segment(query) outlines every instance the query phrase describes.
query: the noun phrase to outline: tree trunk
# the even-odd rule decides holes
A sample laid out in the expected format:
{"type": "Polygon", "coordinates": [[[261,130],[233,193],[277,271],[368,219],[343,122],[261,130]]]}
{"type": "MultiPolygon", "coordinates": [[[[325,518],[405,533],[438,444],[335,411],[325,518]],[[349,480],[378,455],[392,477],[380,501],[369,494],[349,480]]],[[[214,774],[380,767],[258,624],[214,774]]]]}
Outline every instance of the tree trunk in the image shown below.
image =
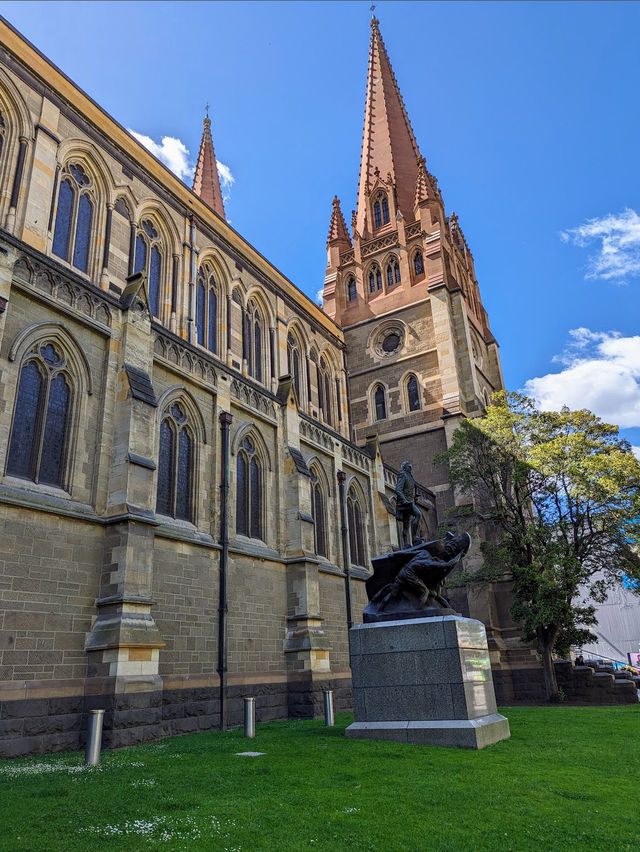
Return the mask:
{"type": "Polygon", "coordinates": [[[542,640],[539,643],[539,653],[541,654],[544,674],[545,686],[547,698],[550,702],[559,702],[559,689],[557,683],[555,668],[552,657],[552,649],[553,643],[549,643],[542,640]]]}

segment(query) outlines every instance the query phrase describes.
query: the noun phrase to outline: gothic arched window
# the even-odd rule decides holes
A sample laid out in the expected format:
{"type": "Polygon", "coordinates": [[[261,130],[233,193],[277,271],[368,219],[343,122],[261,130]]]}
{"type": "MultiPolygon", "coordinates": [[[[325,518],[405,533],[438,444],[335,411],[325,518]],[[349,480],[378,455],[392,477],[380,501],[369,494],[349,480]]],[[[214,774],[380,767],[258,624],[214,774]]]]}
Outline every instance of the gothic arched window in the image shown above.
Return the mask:
{"type": "Polygon", "coordinates": [[[422,252],[419,249],[414,255],[413,260],[414,272],[416,276],[422,275],[424,272],[424,261],[422,252]]]}
{"type": "Polygon", "coordinates": [[[333,416],[332,393],[331,372],[330,368],[323,356],[317,369],[318,393],[318,404],[325,422],[333,427],[333,416]]]}
{"type": "Polygon", "coordinates": [[[52,343],[40,343],[25,360],[20,373],[7,464],[7,474],[46,484],[63,487],[65,474],[71,401],[72,395],[66,359],[52,343]]]}
{"type": "Polygon", "coordinates": [[[6,132],[7,131],[6,126],[2,112],[0,110],[0,158],[1,158],[5,142],[6,132]]]}
{"type": "Polygon", "coordinates": [[[263,479],[262,466],[257,451],[255,441],[247,435],[243,440],[237,455],[236,502],[236,533],[252,538],[263,539],[263,479]]]}
{"type": "Polygon", "coordinates": [[[297,396],[298,402],[302,404],[301,390],[302,392],[301,377],[301,356],[299,343],[295,335],[289,332],[287,339],[288,372],[292,377],[297,396]]]}
{"type": "Polygon", "coordinates": [[[262,318],[258,306],[254,301],[250,300],[247,306],[245,317],[245,326],[244,330],[245,342],[245,350],[248,374],[259,382],[263,382],[263,345],[264,335],[262,318]]]}
{"type": "Polygon", "coordinates": [[[93,219],[95,189],[92,180],[81,164],[68,164],[63,171],[58,193],[58,200],[52,248],[53,254],[68,262],[78,269],[86,273],[88,269],[92,219],[93,219]]]}
{"type": "Polygon", "coordinates": [[[357,291],[355,277],[351,276],[348,281],[347,288],[348,301],[355,301],[357,297],[357,291]]]}
{"type": "Polygon", "coordinates": [[[369,290],[371,294],[375,292],[382,289],[382,275],[380,267],[376,264],[371,267],[369,274],[369,290]]]}
{"type": "Polygon", "coordinates": [[[142,222],[135,241],[135,250],[134,273],[142,271],[147,272],[148,282],[149,303],[152,315],[158,318],[162,271],[162,245],[160,235],[151,220],[145,218],[142,222]]]}
{"type": "Polygon", "coordinates": [[[420,409],[420,399],[418,382],[415,375],[410,375],[407,380],[406,385],[408,409],[410,411],[415,411],[420,409]]]}
{"type": "Polygon", "coordinates": [[[383,224],[387,224],[390,220],[388,199],[385,193],[379,192],[374,203],[374,223],[376,228],[380,228],[383,224]]]}
{"type": "Polygon", "coordinates": [[[325,502],[322,490],[316,475],[312,475],[311,483],[312,493],[312,514],[314,522],[315,551],[318,555],[328,557],[327,547],[325,502]]]}
{"type": "Polygon", "coordinates": [[[351,487],[348,492],[347,497],[347,513],[351,563],[360,566],[364,567],[366,560],[364,544],[364,537],[363,524],[364,518],[360,501],[355,488],[351,487]]]}
{"type": "Polygon", "coordinates": [[[384,388],[380,385],[375,388],[374,395],[375,421],[386,419],[386,404],[384,388]]]}
{"type": "Polygon", "coordinates": [[[179,402],[175,402],[164,412],[160,427],[156,513],[193,522],[194,437],[185,408],[179,402]]]}
{"type": "Polygon", "coordinates": [[[394,255],[389,261],[386,268],[387,286],[392,287],[396,283],[400,283],[400,268],[398,260],[394,255]]]}
{"type": "Polygon", "coordinates": [[[212,272],[206,268],[201,268],[198,277],[196,300],[196,317],[197,341],[201,346],[205,346],[213,353],[217,353],[217,324],[218,302],[216,281],[212,272]]]}

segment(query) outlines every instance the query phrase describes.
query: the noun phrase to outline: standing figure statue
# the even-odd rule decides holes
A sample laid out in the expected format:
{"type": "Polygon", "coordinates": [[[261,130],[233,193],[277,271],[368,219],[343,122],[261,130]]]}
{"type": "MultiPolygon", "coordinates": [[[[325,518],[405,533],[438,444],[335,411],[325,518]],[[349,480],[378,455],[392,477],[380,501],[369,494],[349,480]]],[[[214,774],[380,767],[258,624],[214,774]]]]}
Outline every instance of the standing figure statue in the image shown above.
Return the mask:
{"type": "Polygon", "coordinates": [[[396,488],[397,501],[396,506],[396,518],[402,522],[403,547],[407,548],[417,543],[418,524],[422,516],[415,502],[416,490],[416,484],[411,472],[413,467],[409,461],[403,461],[401,465],[401,471],[397,479],[396,488]]]}

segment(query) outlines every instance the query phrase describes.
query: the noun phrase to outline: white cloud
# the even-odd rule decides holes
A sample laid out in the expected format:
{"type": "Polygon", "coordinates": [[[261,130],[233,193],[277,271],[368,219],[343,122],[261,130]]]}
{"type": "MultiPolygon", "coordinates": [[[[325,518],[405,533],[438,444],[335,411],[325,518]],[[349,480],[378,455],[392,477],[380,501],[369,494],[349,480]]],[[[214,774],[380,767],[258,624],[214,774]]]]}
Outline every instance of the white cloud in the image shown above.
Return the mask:
{"type": "Polygon", "coordinates": [[[631,449],[636,458],[640,461],[640,447],[638,446],[631,446],[631,449]]]}
{"type": "MultiPolygon", "coordinates": [[[[168,136],[162,137],[161,143],[157,143],[150,137],[130,129],[130,133],[146,148],[182,180],[190,183],[194,176],[195,166],[191,159],[190,151],[180,139],[168,136]]],[[[231,187],[236,182],[228,165],[216,160],[224,202],[229,200],[231,187]]]]}
{"type": "Polygon", "coordinates": [[[320,305],[321,306],[323,306],[324,294],[324,288],[322,288],[317,291],[315,299],[316,303],[320,305]]]}
{"type": "Polygon", "coordinates": [[[235,179],[229,167],[218,160],[216,160],[223,198],[225,202],[230,199],[230,193],[232,185],[235,183],[235,179]]]}
{"type": "Polygon", "coordinates": [[[192,178],[194,173],[194,166],[190,161],[190,152],[181,140],[170,136],[163,136],[160,144],[145,135],[129,129],[130,133],[145,147],[181,179],[192,178]]]}
{"type": "Polygon", "coordinates": [[[525,383],[524,392],[537,400],[541,408],[548,410],[559,410],[564,404],[573,409],[587,408],[607,422],[626,428],[640,427],[640,336],[623,337],[618,332],[593,332],[584,327],[570,331],[572,339],[562,355],[554,359],[565,366],[561,371],[530,379],[525,383]]]}
{"type": "Polygon", "coordinates": [[[585,278],[615,280],[622,283],[625,278],[640,275],[640,216],[632,209],[626,208],[621,214],[609,214],[601,218],[594,218],[577,227],[561,232],[560,236],[563,241],[570,242],[582,247],[597,248],[588,258],[585,278]]]}

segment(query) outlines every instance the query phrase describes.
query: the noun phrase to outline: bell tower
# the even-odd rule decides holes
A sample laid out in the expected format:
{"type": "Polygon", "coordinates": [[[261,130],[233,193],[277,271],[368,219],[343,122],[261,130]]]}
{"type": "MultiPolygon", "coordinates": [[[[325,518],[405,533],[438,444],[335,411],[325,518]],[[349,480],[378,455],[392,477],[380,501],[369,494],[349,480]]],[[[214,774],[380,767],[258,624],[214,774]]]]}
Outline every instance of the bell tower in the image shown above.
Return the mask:
{"type": "Polygon", "coordinates": [[[433,465],[433,456],[446,449],[460,418],[481,416],[492,392],[503,387],[497,343],[491,332],[477,282],[472,255],[456,214],[447,215],[440,188],[419,149],[380,31],[378,19],[371,18],[371,34],[357,207],[352,216],[350,237],[338,199],[334,198],[327,248],[327,265],[324,289],[324,310],[345,329],[352,421],[355,441],[362,442],[373,432],[377,433],[384,461],[399,469],[404,458],[413,461],[415,478],[435,492],[440,520],[455,503],[444,466],[433,465]]]}

